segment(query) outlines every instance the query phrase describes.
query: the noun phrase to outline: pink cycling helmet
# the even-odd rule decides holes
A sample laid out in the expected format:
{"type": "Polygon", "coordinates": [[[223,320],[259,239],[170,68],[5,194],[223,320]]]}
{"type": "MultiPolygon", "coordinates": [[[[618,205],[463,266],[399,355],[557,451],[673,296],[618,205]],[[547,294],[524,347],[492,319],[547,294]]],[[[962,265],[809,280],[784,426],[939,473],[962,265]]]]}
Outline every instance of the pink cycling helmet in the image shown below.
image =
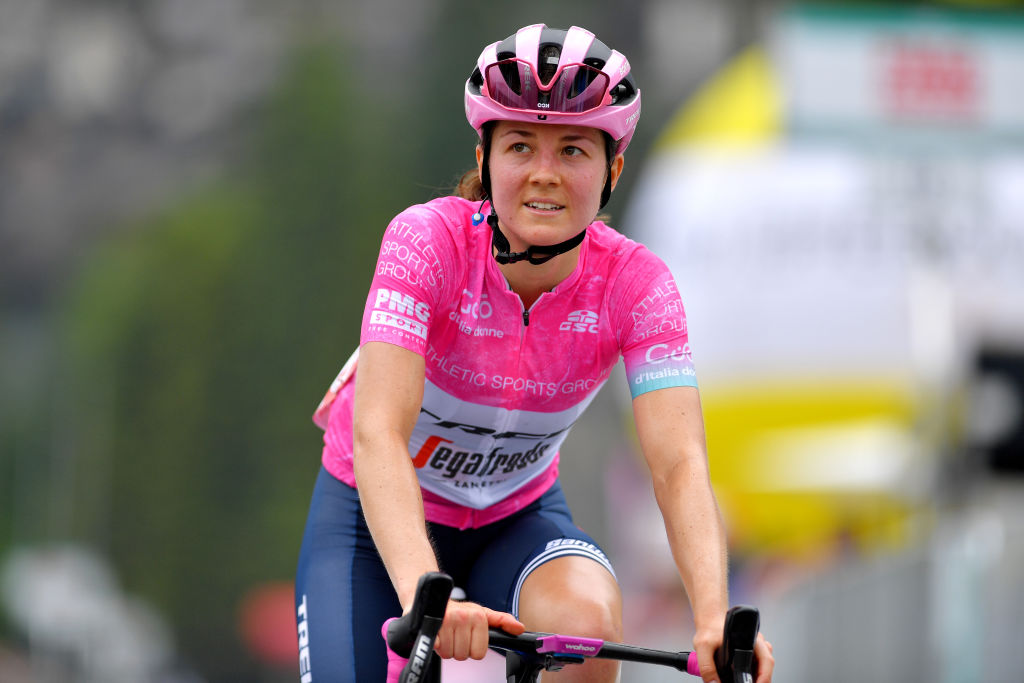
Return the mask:
{"type": "MultiPolygon", "coordinates": [[[[501,120],[594,127],[607,135],[608,172],[601,196],[601,207],[607,203],[611,194],[611,165],[615,154],[624,152],[632,137],[640,114],[640,93],[632,78],[628,61],[622,54],[609,48],[588,31],[575,26],[566,31],[548,28],[542,23],[522,28],[504,40],[486,46],[465,86],[465,108],[468,121],[481,138],[483,153],[480,178],[486,197],[491,195],[489,167],[489,135],[485,124],[501,120]]],[[[502,264],[524,261],[539,265],[578,246],[585,237],[586,228],[572,238],[551,246],[530,246],[523,252],[512,252],[509,242],[502,232],[493,203],[487,221],[492,230],[496,261],[502,264]]],[[[485,219],[479,210],[473,217],[474,226],[485,219]]]]}
{"type": "Polygon", "coordinates": [[[624,55],[608,47],[587,30],[573,25],[568,31],[548,28],[543,24],[534,24],[520,29],[504,40],[487,46],[478,58],[476,67],[465,85],[465,108],[468,121],[483,139],[483,124],[489,121],[506,120],[587,126],[606,131],[616,144],[615,153],[623,153],[632,138],[640,113],[640,93],[632,78],[628,61],[624,55]]]}

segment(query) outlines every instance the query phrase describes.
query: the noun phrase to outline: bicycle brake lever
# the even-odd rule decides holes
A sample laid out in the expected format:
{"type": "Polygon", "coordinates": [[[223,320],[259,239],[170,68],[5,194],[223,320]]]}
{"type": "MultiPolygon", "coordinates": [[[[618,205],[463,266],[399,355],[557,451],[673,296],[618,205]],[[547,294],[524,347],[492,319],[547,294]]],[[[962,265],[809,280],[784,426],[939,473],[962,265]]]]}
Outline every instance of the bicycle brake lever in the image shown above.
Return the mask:
{"type": "Polygon", "coordinates": [[[724,683],[753,683],[757,673],[757,662],[754,653],[754,645],[759,628],[759,611],[751,606],[739,605],[732,608],[727,612],[722,646],[715,654],[715,664],[720,680],[724,683]]]}
{"type": "Polygon", "coordinates": [[[420,577],[412,607],[406,615],[390,623],[387,630],[387,645],[400,656],[408,657],[409,661],[402,671],[399,681],[413,683],[419,680],[429,664],[433,654],[433,645],[441,626],[451,592],[454,584],[450,576],[437,572],[431,572],[420,577]]]}

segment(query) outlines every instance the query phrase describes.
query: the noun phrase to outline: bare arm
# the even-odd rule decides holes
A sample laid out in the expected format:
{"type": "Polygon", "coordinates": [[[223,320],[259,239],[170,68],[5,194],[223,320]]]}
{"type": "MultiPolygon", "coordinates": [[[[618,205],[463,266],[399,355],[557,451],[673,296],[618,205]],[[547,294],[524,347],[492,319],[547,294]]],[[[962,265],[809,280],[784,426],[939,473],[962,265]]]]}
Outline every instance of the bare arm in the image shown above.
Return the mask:
{"type": "MultiPolygon", "coordinates": [[[[404,612],[412,606],[419,577],[428,571],[438,571],[438,563],[427,534],[421,491],[408,446],[422,404],[425,370],[423,357],[397,346],[381,342],[369,342],[361,348],[356,382],[354,416],[354,470],[364,515],[376,546],[386,567],[404,612]]],[[[443,657],[482,659],[487,651],[488,626],[500,627],[514,634],[521,633],[525,627],[511,615],[494,611],[474,603],[449,602],[436,647],[443,657]]]]}
{"type": "Polygon", "coordinates": [[[696,388],[676,387],[647,392],[634,399],[633,405],[640,445],[652,475],[655,495],[664,520],[670,547],[693,609],[696,630],[695,645],[705,681],[717,680],[712,662],[714,649],[721,643],[725,612],[728,607],[727,582],[727,550],[724,527],[710,482],[700,398],[696,388]]]}
{"type": "Polygon", "coordinates": [[[438,570],[437,562],[426,532],[422,496],[408,448],[409,439],[421,407],[424,382],[424,359],[417,354],[397,346],[381,342],[369,342],[360,351],[356,380],[354,412],[354,472],[366,521],[404,610],[409,608],[413,599],[418,578],[425,572],[438,570]]]}

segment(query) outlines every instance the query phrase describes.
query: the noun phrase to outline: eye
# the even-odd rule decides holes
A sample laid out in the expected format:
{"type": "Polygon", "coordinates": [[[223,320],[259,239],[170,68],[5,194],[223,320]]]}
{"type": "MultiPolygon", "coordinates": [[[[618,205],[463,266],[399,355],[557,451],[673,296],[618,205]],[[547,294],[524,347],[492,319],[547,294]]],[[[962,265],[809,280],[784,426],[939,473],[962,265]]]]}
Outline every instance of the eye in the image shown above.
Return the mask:
{"type": "Polygon", "coordinates": [[[527,144],[523,142],[516,142],[511,145],[511,151],[518,153],[524,153],[530,150],[527,144]]]}
{"type": "Polygon", "coordinates": [[[577,156],[582,155],[585,153],[581,148],[574,146],[569,145],[564,149],[564,153],[568,156],[577,156]]]}

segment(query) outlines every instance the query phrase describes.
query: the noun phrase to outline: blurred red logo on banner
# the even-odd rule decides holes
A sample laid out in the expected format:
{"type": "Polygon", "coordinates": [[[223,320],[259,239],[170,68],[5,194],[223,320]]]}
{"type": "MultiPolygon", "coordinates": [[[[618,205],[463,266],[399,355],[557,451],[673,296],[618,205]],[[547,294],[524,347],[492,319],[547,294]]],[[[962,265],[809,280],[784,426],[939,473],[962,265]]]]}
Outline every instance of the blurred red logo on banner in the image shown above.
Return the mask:
{"type": "Polygon", "coordinates": [[[978,115],[980,90],[978,66],[973,52],[960,46],[912,43],[897,43],[882,51],[882,93],[883,106],[890,115],[898,118],[945,123],[952,122],[970,122],[978,115]]]}

